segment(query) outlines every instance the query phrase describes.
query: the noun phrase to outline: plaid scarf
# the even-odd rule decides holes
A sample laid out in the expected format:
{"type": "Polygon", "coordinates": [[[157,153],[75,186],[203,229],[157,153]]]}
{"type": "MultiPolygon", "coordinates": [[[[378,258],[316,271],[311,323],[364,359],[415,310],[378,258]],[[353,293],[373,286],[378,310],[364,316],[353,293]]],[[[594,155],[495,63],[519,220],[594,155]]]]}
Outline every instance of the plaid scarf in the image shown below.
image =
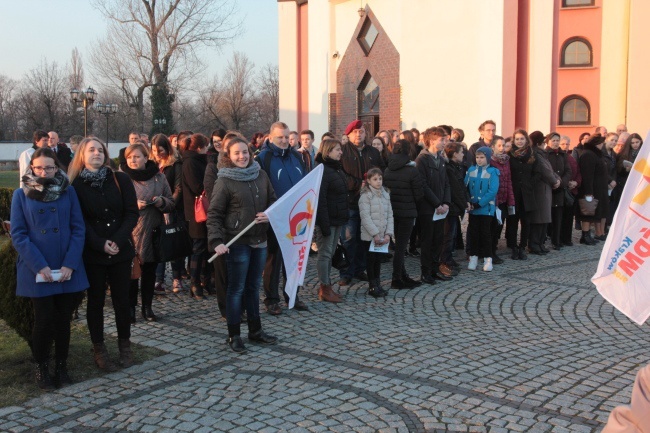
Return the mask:
{"type": "Polygon", "coordinates": [[[89,183],[92,188],[102,188],[104,181],[107,179],[110,172],[109,168],[106,166],[102,166],[98,171],[94,172],[84,168],[79,175],[79,176],[85,183],[89,183]]]}
{"type": "Polygon", "coordinates": [[[43,202],[51,202],[56,201],[69,185],[69,181],[64,171],[60,169],[55,173],[54,177],[46,178],[35,176],[29,168],[27,172],[22,178],[23,185],[23,190],[26,196],[31,199],[43,202]]]}

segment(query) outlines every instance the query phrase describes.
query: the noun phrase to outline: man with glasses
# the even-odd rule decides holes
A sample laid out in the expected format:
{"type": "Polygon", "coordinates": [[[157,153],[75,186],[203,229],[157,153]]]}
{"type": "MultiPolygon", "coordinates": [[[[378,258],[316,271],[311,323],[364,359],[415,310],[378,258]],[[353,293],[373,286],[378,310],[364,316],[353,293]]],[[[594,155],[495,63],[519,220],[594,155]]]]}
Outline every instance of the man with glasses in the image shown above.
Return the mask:
{"type": "Polygon", "coordinates": [[[44,148],[48,146],[49,138],[48,133],[42,130],[38,130],[33,133],[33,146],[21,153],[18,160],[19,164],[19,174],[20,184],[22,188],[24,185],[22,181],[23,176],[27,173],[31,163],[31,158],[34,152],[38,148],[44,148]]]}

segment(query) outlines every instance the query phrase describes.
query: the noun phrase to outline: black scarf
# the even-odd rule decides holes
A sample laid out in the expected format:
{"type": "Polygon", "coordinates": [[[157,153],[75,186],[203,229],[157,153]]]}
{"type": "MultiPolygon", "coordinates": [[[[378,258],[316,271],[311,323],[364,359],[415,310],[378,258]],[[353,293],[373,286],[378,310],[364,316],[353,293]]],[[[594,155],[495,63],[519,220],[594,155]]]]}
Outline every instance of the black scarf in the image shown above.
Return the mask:
{"type": "Polygon", "coordinates": [[[94,172],[84,168],[79,176],[85,183],[89,183],[91,187],[96,188],[102,188],[104,181],[108,178],[108,174],[111,172],[107,166],[102,166],[98,171],[94,172]]]}
{"type": "Polygon", "coordinates": [[[160,172],[155,162],[151,160],[148,160],[145,165],[145,168],[139,170],[135,169],[131,169],[128,165],[124,165],[121,167],[122,171],[126,173],[133,181],[146,181],[152,178],[160,172]]]}
{"type": "Polygon", "coordinates": [[[29,168],[26,174],[22,178],[22,182],[24,183],[23,190],[28,198],[43,202],[51,202],[56,201],[69,185],[69,181],[64,171],[60,169],[55,173],[54,177],[50,178],[36,177],[29,168]]]}

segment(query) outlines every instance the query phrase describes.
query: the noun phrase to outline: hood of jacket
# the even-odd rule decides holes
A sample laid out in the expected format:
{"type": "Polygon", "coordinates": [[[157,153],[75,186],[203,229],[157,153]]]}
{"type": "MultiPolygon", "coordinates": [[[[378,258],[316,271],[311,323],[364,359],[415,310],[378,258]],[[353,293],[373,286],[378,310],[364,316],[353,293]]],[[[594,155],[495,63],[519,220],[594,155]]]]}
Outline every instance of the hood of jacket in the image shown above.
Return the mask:
{"type": "Polygon", "coordinates": [[[394,171],[399,169],[410,164],[415,167],[415,165],[410,159],[408,155],[402,154],[390,154],[388,164],[388,169],[394,171]]]}

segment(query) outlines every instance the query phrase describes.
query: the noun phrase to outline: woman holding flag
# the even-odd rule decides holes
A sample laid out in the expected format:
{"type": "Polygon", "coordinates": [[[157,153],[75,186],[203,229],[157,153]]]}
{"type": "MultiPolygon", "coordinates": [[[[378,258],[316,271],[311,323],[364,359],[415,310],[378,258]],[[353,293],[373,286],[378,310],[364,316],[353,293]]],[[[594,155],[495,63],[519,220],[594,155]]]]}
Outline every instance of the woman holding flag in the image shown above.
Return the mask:
{"type": "Polygon", "coordinates": [[[248,321],[248,341],[264,344],[276,344],[277,338],[267,334],[262,330],[259,309],[259,290],[267,252],[267,232],[269,225],[267,216],[264,212],[276,199],[275,193],[267,175],[251,157],[247,141],[240,138],[234,138],[227,143],[219,154],[218,165],[219,175],[214,187],[209,209],[207,223],[209,247],[219,255],[225,254],[228,274],[227,279],[226,316],[229,336],[227,342],[235,353],[244,353],[246,349],[240,336],[241,318],[242,307],[246,309],[248,321]],[[226,245],[253,222],[256,223],[230,246],[226,245]]]}

